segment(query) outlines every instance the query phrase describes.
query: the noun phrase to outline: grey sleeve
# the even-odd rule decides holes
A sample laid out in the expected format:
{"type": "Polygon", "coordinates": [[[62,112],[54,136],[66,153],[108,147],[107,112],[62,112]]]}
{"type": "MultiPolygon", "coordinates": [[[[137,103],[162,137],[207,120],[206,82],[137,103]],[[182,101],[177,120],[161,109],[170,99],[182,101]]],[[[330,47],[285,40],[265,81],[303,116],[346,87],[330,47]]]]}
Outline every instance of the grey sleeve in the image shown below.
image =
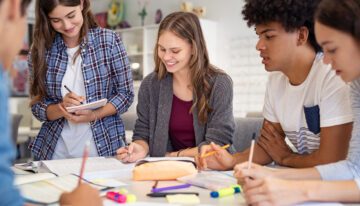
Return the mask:
{"type": "Polygon", "coordinates": [[[147,79],[146,77],[141,83],[138,94],[138,101],[136,109],[137,113],[137,120],[136,120],[134,129],[133,134],[132,141],[139,140],[143,140],[147,142],[149,142],[150,130],[149,130],[150,108],[150,94],[149,90],[151,89],[151,79],[149,75],[147,79]]]}
{"type": "Polygon", "coordinates": [[[349,152],[346,160],[330,164],[322,165],[316,167],[320,174],[323,180],[348,180],[358,178],[360,178],[360,81],[359,79],[352,82],[350,86],[351,86],[351,101],[353,113],[354,121],[352,135],[349,146],[349,152]]]}
{"type": "Polygon", "coordinates": [[[319,172],[322,179],[323,180],[331,180],[329,181],[336,180],[350,180],[356,178],[360,178],[357,171],[360,169],[356,166],[357,165],[347,160],[337,162],[333,163],[324,165],[320,165],[315,167],[318,171],[319,172]]]}
{"type": "Polygon", "coordinates": [[[205,141],[204,141],[198,145],[200,147],[205,144],[208,144],[212,141],[217,144],[222,145],[228,144],[232,144],[235,129],[235,125],[233,113],[233,86],[231,78],[227,75],[221,75],[217,76],[212,89],[210,102],[210,106],[213,110],[209,116],[205,136],[205,141]]]}

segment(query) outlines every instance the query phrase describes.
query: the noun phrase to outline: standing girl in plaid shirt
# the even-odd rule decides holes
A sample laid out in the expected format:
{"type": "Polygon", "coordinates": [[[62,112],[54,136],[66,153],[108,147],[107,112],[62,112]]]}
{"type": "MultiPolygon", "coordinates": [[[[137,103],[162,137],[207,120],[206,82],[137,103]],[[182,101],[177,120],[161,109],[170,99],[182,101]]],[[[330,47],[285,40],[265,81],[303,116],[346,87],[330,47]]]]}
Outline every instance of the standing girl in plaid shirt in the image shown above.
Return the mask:
{"type": "Polygon", "coordinates": [[[36,159],[57,159],[81,157],[85,142],[90,140],[90,156],[111,156],[115,154],[117,149],[125,144],[124,127],[119,115],[127,111],[133,101],[133,83],[128,58],[120,37],[112,31],[98,27],[90,10],[89,0],[36,0],[36,20],[34,32],[34,39],[29,58],[29,65],[31,76],[31,107],[33,115],[43,123],[40,131],[35,140],[31,143],[30,147],[36,159]],[[96,110],[83,110],[71,114],[66,111],[65,107],[93,102],[107,97],[108,103],[104,106],[96,110]],[[73,92],[66,90],[65,85],[73,92]]]}

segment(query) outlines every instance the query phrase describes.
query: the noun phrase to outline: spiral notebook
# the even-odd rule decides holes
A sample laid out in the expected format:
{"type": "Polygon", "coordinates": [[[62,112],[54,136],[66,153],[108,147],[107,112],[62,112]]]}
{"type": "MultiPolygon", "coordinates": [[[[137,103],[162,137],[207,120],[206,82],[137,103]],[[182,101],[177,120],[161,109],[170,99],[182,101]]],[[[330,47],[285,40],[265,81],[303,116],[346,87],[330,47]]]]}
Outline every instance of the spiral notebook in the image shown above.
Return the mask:
{"type": "Polygon", "coordinates": [[[69,113],[73,113],[80,110],[94,110],[103,106],[106,105],[107,101],[107,99],[105,98],[94,102],[83,104],[76,106],[66,107],[66,109],[69,113]]]}

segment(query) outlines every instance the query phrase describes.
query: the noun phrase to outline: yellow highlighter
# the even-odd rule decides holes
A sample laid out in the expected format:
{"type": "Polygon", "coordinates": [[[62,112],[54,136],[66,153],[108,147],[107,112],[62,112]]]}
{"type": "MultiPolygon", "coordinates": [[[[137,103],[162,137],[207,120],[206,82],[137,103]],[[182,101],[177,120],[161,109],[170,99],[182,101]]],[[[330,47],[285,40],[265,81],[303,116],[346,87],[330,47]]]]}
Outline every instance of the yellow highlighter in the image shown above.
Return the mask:
{"type": "Polygon", "coordinates": [[[226,188],[220,189],[216,191],[212,191],[210,194],[211,197],[214,198],[222,197],[237,194],[235,193],[239,193],[241,192],[241,188],[240,185],[234,185],[228,188],[226,188]]]}
{"type": "MultiPolygon", "coordinates": [[[[209,152],[201,156],[201,158],[205,158],[215,154],[216,152],[217,151],[213,151],[209,152]]],[[[231,144],[227,144],[223,146],[220,148],[224,149],[228,148],[230,145],[231,144]]]]}

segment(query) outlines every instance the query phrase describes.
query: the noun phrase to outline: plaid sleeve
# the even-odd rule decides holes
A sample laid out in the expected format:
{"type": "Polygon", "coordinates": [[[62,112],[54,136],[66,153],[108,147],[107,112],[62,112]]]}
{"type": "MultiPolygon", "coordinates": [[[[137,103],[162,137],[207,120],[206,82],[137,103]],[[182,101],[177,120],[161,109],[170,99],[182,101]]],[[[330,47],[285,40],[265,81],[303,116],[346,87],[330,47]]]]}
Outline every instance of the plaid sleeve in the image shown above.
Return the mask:
{"type": "MultiPolygon", "coordinates": [[[[45,121],[47,120],[47,116],[46,111],[49,104],[57,103],[52,100],[44,98],[44,99],[31,106],[32,114],[40,121],[45,121]]],[[[28,65],[30,77],[29,76],[30,80],[31,84],[32,84],[34,77],[33,65],[32,62],[31,57],[31,53],[29,53],[28,58],[28,65]]]]}
{"type": "Polygon", "coordinates": [[[119,35],[113,32],[114,39],[113,37],[113,44],[111,55],[111,72],[113,77],[112,81],[113,85],[112,92],[113,96],[108,100],[116,109],[120,113],[124,113],[130,107],[132,103],[134,98],[133,85],[132,75],[129,60],[121,39],[119,35]]]}

